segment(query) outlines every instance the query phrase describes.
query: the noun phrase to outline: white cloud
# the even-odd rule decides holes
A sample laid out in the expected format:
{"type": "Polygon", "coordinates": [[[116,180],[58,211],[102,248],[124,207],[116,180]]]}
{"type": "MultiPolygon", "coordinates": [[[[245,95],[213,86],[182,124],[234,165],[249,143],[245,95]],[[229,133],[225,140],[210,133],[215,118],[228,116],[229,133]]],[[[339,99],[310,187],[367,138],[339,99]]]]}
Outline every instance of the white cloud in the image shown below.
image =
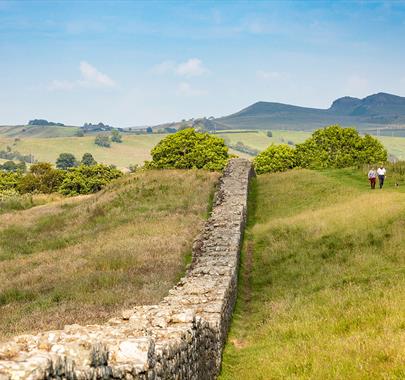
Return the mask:
{"type": "Polygon", "coordinates": [[[166,61],[164,61],[152,67],[151,71],[156,74],[163,75],[174,71],[176,67],[176,63],[172,61],[168,60],[166,61]]]}
{"type": "Polygon", "coordinates": [[[192,87],[190,83],[186,82],[181,82],[177,87],[177,94],[179,95],[191,97],[192,96],[198,96],[203,95],[206,93],[203,91],[199,90],[192,87]]]}
{"type": "Polygon", "coordinates": [[[116,84],[110,77],[105,74],[98,71],[95,67],[84,61],[83,60],[80,64],[80,70],[83,78],[82,82],[88,84],[93,85],[93,84],[102,86],[111,87],[115,86],[116,84]]]}
{"type": "Polygon", "coordinates": [[[190,77],[196,76],[200,76],[206,74],[208,71],[204,66],[201,60],[196,58],[192,58],[184,62],[179,64],[176,69],[176,73],[181,76],[190,77]]]}
{"type": "Polygon", "coordinates": [[[79,67],[81,74],[81,78],[77,80],[72,81],[64,80],[53,80],[48,87],[50,90],[61,91],[68,91],[72,90],[76,88],[84,87],[88,88],[95,87],[116,87],[116,82],[107,75],[101,72],[93,66],[85,61],[81,61],[79,67]]]}
{"type": "Polygon", "coordinates": [[[283,74],[279,72],[275,71],[264,71],[260,70],[256,72],[258,79],[269,80],[277,80],[282,78],[283,76],[283,74]]]}
{"type": "Polygon", "coordinates": [[[191,58],[184,62],[178,63],[168,60],[154,66],[153,66],[151,70],[153,73],[161,75],[169,73],[177,74],[178,76],[182,76],[187,78],[200,76],[208,73],[209,71],[203,64],[201,60],[197,58],[191,58]]]}

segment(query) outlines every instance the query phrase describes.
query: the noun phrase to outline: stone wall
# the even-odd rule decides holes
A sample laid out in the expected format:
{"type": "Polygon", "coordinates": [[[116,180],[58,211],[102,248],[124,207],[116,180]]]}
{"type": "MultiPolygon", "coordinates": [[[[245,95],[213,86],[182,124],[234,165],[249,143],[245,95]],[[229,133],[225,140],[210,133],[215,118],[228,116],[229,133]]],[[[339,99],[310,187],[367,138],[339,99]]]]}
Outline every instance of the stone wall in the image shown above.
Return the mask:
{"type": "Polygon", "coordinates": [[[112,319],[104,325],[70,325],[61,330],[44,332],[35,336],[29,335],[20,336],[0,346],[0,380],[31,379],[197,379],[205,380],[215,379],[219,373],[222,353],[236,297],[239,256],[245,222],[249,179],[253,173],[251,162],[243,159],[232,159],[224,171],[214,202],[213,211],[202,232],[194,242],[192,262],[185,276],[158,305],[136,307],[122,312],[122,317],[112,319]]]}

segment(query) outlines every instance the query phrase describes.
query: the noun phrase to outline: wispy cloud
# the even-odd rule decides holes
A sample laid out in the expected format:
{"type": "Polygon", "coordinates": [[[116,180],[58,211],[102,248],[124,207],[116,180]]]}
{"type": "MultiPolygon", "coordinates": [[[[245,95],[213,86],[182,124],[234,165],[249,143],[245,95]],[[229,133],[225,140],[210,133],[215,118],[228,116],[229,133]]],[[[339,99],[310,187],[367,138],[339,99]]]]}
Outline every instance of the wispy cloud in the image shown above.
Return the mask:
{"type": "Polygon", "coordinates": [[[176,73],[181,76],[190,77],[196,76],[200,76],[205,74],[208,73],[208,69],[204,67],[204,66],[201,60],[196,58],[192,58],[184,62],[179,64],[176,69],[176,73]]]}
{"type": "Polygon", "coordinates": [[[88,63],[83,60],[80,64],[80,71],[84,80],[80,81],[84,84],[105,86],[106,87],[112,87],[116,85],[115,81],[105,74],[96,69],[95,67],[88,63]]]}
{"type": "Polygon", "coordinates": [[[207,68],[206,68],[201,60],[197,58],[191,58],[184,62],[178,63],[174,61],[167,60],[160,63],[152,67],[151,71],[156,74],[162,75],[170,73],[174,74],[188,78],[201,76],[210,72],[207,68]]]}
{"type": "Polygon", "coordinates": [[[190,83],[186,82],[181,82],[177,87],[177,91],[176,91],[178,95],[190,97],[203,95],[207,93],[206,92],[201,90],[195,89],[190,83]]]}
{"type": "Polygon", "coordinates": [[[153,66],[151,70],[154,74],[162,75],[165,74],[175,71],[176,67],[176,63],[174,61],[166,60],[168,61],[164,61],[158,64],[153,66]]]}
{"type": "Polygon", "coordinates": [[[256,73],[256,74],[259,79],[266,80],[277,80],[281,79],[285,76],[284,74],[277,71],[268,71],[258,70],[256,73]]]}
{"type": "Polygon", "coordinates": [[[78,88],[83,87],[90,88],[99,87],[97,88],[104,87],[111,88],[116,86],[116,82],[107,75],[103,73],[96,68],[92,65],[85,61],[81,61],[79,67],[81,75],[80,79],[72,81],[64,80],[54,80],[50,83],[49,88],[50,90],[69,91],[78,88]]]}

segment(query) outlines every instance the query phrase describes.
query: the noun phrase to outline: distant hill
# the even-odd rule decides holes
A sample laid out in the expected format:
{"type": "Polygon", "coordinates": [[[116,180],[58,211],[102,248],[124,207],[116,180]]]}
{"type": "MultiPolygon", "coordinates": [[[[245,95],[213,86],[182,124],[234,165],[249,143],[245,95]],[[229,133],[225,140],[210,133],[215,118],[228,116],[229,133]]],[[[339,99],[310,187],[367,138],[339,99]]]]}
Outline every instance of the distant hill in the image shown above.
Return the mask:
{"type": "Polygon", "coordinates": [[[378,93],[361,99],[350,97],[343,97],[334,101],[329,109],[309,108],[273,102],[258,102],[234,114],[213,120],[219,129],[269,129],[312,130],[326,125],[337,124],[344,126],[356,126],[360,131],[379,127],[384,128],[391,127],[405,127],[405,97],[398,96],[385,93],[378,93]]]}

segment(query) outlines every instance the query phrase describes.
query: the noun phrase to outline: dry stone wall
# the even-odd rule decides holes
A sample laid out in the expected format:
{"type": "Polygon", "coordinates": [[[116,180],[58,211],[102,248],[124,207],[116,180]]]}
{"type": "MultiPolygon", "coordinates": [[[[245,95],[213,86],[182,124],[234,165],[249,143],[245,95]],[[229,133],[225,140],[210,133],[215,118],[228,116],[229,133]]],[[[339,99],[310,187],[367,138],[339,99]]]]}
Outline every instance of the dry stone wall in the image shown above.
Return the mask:
{"type": "Polygon", "coordinates": [[[249,179],[253,174],[251,163],[243,159],[232,159],[225,169],[214,202],[212,213],[201,234],[194,242],[192,262],[185,276],[158,305],[140,306],[123,312],[121,317],[112,319],[104,325],[70,325],[61,330],[44,332],[35,336],[29,335],[19,336],[0,346],[0,380],[38,379],[140,379],[144,380],[161,379],[190,379],[207,380],[216,378],[220,369],[222,350],[226,337],[236,297],[239,256],[246,216],[249,179]]]}

